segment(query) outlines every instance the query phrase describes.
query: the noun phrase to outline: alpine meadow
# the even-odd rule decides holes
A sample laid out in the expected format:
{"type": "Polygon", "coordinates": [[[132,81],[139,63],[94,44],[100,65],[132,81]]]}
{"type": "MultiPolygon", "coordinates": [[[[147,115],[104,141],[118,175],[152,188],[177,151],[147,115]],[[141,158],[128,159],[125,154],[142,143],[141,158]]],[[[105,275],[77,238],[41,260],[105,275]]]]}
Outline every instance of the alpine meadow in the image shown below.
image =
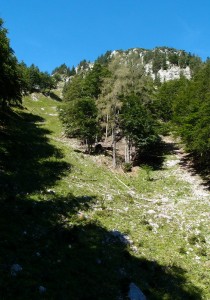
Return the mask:
{"type": "Polygon", "coordinates": [[[0,300],[26,300],[30,299],[63,300],[175,300],[210,300],[210,233],[209,229],[210,193],[210,59],[204,61],[197,55],[169,47],[157,47],[153,49],[135,48],[111,51],[102,54],[93,62],[83,60],[76,66],[68,66],[64,63],[54,69],[51,74],[42,71],[34,64],[28,66],[23,61],[19,62],[10,44],[4,21],[0,20],[0,300]]]}

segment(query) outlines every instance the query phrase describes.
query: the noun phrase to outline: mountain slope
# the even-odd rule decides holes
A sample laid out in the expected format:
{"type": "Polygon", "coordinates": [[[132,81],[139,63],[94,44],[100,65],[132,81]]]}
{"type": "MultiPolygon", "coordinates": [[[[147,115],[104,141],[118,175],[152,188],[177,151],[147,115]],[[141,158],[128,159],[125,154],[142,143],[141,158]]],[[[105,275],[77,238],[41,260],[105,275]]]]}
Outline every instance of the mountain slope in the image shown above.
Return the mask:
{"type": "MultiPolygon", "coordinates": [[[[146,74],[151,76],[154,80],[158,80],[162,82],[170,80],[178,79],[182,76],[184,76],[189,79],[190,79],[202,62],[198,56],[194,55],[183,50],[179,50],[174,48],[164,47],[157,47],[152,50],[140,48],[133,48],[126,50],[122,50],[108,51],[104,54],[98,57],[96,61],[102,64],[108,65],[114,60],[118,59],[120,62],[120,64],[133,64],[137,66],[144,68],[146,74]]],[[[76,73],[84,72],[84,71],[93,67],[94,62],[90,63],[84,60],[76,67],[76,73]]]]}
{"type": "Polygon", "coordinates": [[[10,134],[2,140],[1,151],[5,153],[5,159],[1,161],[1,179],[10,182],[10,186],[5,186],[2,195],[0,216],[1,222],[0,273],[1,271],[0,293],[2,299],[39,299],[43,297],[47,299],[126,299],[129,283],[133,282],[139,286],[148,299],[208,299],[210,295],[208,284],[209,280],[209,235],[208,230],[209,194],[198,186],[202,193],[196,193],[193,184],[185,179],[176,151],[176,145],[168,142],[162,164],[156,170],[147,172],[142,168],[136,168],[134,173],[129,175],[119,171],[113,172],[107,166],[109,159],[103,156],[87,156],[80,149],[74,147],[75,140],[64,138],[61,125],[57,115],[57,101],[38,95],[35,99],[25,98],[24,105],[28,111],[16,110],[18,114],[10,121],[10,134]],[[16,157],[13,152],[14,142],[16,143],[16,157]]]}

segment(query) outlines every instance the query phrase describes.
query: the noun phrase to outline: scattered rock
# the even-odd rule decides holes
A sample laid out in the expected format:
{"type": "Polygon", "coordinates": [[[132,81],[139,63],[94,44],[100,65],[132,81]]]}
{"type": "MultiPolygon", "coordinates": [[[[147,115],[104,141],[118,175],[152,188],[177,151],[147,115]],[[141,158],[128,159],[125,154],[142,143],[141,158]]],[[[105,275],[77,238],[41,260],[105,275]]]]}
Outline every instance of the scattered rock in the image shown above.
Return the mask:
{"type": "Polygon", "coordinates": [[[165,166],[168,167],[172,167],[179,164],[180,162],[180,160],[168,160],[167,162],[166,160],[165,166]]]}
{"type": "Polygon", "coordinates": [[[136,252],[137,254],[138,250],[137,246],[132,245],[131,248],[131,249],[135,254],[136,252]]]}
{"type": "Polygon", "coordinates": [[[153,210],[148,210],[147,213],[150,214],[154,214],[157,213],[153,210]]]}
{"type": "Polygon", "coordinates": [[[146,298],[140,289],[133,283],[131,283],[129,287],[129,291],[128,296],[130,300],[146,300],[146,298]]]}
{"type": "Polygon", "coordinates": [[[103,263],[102,262],[101,259],[96,259],[96,263],[99,264],[103,263]]]}
{"type": "Polygon", "coordinates": [[[49,189],[48,188],[47,193],[54,195],[55,193],[55,191],[51,189],[49,189]]]}
{"type": "Polygon", "coordinates": [[[40,294],[42,294],[46,292],[46,288],[42,286],[38,286],[40,287],[38,289],[40,294]]]}
{"type": "Polygon", "coordinates": [[[113,237],[117,238],[121,242],[126,245],[131,245],[133,243],[127,235],[123,234],[117,230],[112,230],[111,233],[113,237]]]}
{"type": "Polygon", "coordinates": [[[31,95],[31,99],[34,101],[38,101],[38,99],[37,94],[36,96],[33,92],[31,95]]]}
{"type": "Polygon", "coordinates": [[[131,190],[128,192],[128,195],[132,197],[136,196],[136,195],[135,191],[131,190]]]}
{"type": "Polygon", "coordinates": [[[17,273],[21,272],[23,268],[18,264],[13,264],[11,267],[11,274],[12,276],[16,276],[17,274],[17,273]]]}
{"type": "Polygon", "coordinates": [[[108,201],[112,201],[113,200],[113,196],[109,194],[106,196],[106,197],[108,201]]]}

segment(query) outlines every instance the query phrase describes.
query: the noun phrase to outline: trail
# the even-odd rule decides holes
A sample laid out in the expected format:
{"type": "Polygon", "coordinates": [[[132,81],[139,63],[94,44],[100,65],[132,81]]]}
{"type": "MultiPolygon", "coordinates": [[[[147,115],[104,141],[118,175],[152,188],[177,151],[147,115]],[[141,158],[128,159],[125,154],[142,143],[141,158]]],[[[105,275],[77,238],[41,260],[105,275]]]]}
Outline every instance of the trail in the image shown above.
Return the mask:
{"type": "Polygon", "coordinates": [[[172,157],[168,159],[164,162],[164,166],[168,169],[176,167],[173,171],[173,175],[177,177],[177,179],[182,180],[190,184],[191,190],[193,195],[198,199],[202,199],[210,196],[210,194],[207,188],[204,184],[205,184],[204,181],[199,174],[196,173],[196,172],[191,165],[190,162],[186,163],[182,163],[185,161],[188,154],[185,152],[178,142],[175,141],[172,137],[168,136],[163,138],[164,142],[169,145],[173,145],[174,148],[172,157]]]}
{"type": "MultiPolygon", "coordinates": [[[[50,187],[55,195],[47,193],[44,197],[48,200],[47,205],[52,197],[66,207],[70,195],[76,199],[79,204],[77,211],[66,216],[65,210],[61,215],[58,209],[59,217],[66,225],[70,224],[77,228],[83,237],[82,244],[75,242],[68,252],[73,250],[69,261],[74,260],[80,255],[82,263],[86,253],[91,253],[92,260],[88,259],[92,269],[93,262],[97,261],[96,267],[101,267],[106,262],[110,271],[113,267],[117,275],[124,266],[123,262],[117,248],[114,257],[109,257],[113,250],[110,246],[114,234],[126,239],[129,255],[135,263],[129,260],[126,264],[130,264],[137,274],[137,278],[144,278],[139,282],[134,280],[140,287],[148,284],[147,277],[154,281],[153,274],[158,273],[158,278],[164,278],[164,274],[160,275],[160,269],[155,272],[150,267],[145,271],[147,276],[142,276],[143,268],[139,268],[137,262],[154,262],[169,274],[171,269],[175,273],[183,269],[183,286],[194,286],[201,289],[204,299],[209,299],[210,292],[206,288],[209,277],[208,271],[210,254],[209,217],[210,206],[209,195],[200,176],[193,171],[190,164],[186,163],[188,158],[180,143],[171,137],[165,137],[166,149],[164,156],[164,162],[161,161],[160,167],[151,172],[151,181],[147,178],[145,170],[140,166],[133,168],[133,173],[124,173],[120,168],[116,170],[112,169],[112,155],[89,155],[85,153],[85,149],[78,140],[66,138],[56,112],[56,103],[50,99],[41,100],[31,102],[35,108],[35,113],[40,114],[44,121],[38,125],[49,130],[48,138],[51,144],[60,149],[63,154],[63,159],[71,165],[71,169],[57,180],[55,185],[50,187]],[[95,240],[97,252],[92,253],[93,242],[95,240]],[[86,238],[89,232],[89,224],[91,224],[90,240],[86,238]],[[120,268],[115,268],[116,260],[119,260],[120,268]],[[100,239],[101,231],[106,238],[100,239]],[[108,263],[105,257],[100,255],[104,254],[109,258],[108,263]],[[106,249],[110,249],[109,254],[105,253],[106,249]]],[[[173,276],[164,282],[160,282],[161,291],[167,288],[174,279],[173,276]]],[[[176,293],[180,286],[180,281],[177,282],[176,293]]],[[[71,281],[77,280],[74,273],[71,281]]],[[[102,278],[109,278],[105,273],[102,278]]],[[[162,294],[157,299],[165,298],[162,294]]],[[[182,293],[182,298],[185,299],[185,293],[182,293]]],[[[46,287],[50,290],[55,287],[46,287]]],[[[62,254],[66,251],[61,249],[62,254]]],[[[57,204],[54,200],[53,205],[57,204]]]]}

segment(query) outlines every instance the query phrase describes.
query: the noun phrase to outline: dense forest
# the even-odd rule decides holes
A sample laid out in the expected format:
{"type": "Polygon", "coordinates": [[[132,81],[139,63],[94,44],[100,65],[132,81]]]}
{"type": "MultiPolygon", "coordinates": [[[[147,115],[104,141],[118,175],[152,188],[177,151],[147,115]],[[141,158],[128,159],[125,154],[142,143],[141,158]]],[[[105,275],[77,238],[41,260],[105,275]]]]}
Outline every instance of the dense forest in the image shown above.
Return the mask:
{"type": "MultiPolygon", "coordinates": [[[[209,72],[210,64],[208,59],[204,64],[196,57],[181,51],[175,51],[172,60],[172,49],[164,48],[165,52],[160,48],[146,52],[143,58],[147,61],[155,56],[153,69],[164,53],[168,53],[164,57],[167,65],[174,64],[187,66],[191,65],[191,78],[186,78],[181,72],[179,79],[157,82],[157,78],[152,78],[151,74],[145,72],[144,64],[139,64],[139,53],[135,49],[129,57],[125,53],[119,52],[113,56],[108,51],[104,56],[100,56],[93,65],[80,69],[69,81],[65,86],[63,92],[63,104],[60,114],[68,136],[77,137],[87,142],[88,152],[96,141],[106,141],[108,137],[112,135],[113,157],[113,165],[116,166],[116,141],[123,138],[126,144],[125,163],[131,163],[132,150],[135,152],[135,158],[153,152],[161,146],[160,136],[165,130],[181,136],[188,150],[202,169],[209,170],[210,132],[209,111],[210,107],[209,94],[209,72]],[[167,61],[168,56],[170,61],[167,61]]],[[[159,69],[164,68],[160,64],[159,69]]]]}

